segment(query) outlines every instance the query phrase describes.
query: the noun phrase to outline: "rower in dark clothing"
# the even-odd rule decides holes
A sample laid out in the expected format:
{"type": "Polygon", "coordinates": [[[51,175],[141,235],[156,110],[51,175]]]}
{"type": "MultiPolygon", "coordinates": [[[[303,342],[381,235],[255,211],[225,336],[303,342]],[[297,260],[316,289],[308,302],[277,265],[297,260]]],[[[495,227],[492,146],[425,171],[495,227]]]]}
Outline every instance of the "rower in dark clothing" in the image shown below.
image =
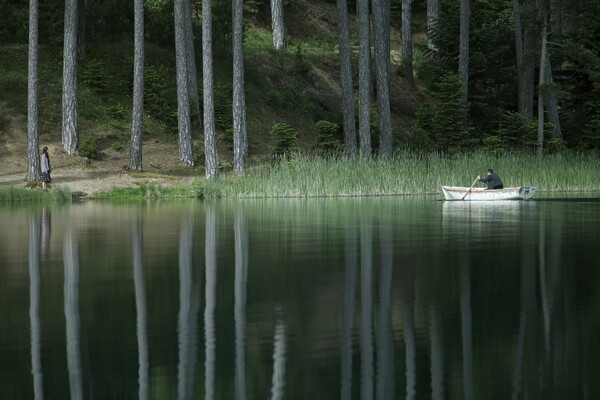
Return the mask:
{"type": "Polygon", "coordinates": [[[494,173],[493,169],[488,169],[487,172],[487,177],[483,178],[482,179],[479,175],[477,178],[479,181],[487,184],[487,189],[503,189],[503,185],[502,181],[499,176],[495,173],[494,173]]]}

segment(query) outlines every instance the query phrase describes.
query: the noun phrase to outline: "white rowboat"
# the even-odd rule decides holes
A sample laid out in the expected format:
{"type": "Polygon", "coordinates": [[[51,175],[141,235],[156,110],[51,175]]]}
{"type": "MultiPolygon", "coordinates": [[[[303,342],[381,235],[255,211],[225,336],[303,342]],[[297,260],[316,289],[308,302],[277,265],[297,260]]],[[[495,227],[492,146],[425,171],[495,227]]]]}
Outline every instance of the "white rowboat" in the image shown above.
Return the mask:
{"type": "Polygon", "coordinates": [[[536,190],[535,186],[513,187],[509,188],[489,190],[482,188],[475,188],[452,186],[442,186],[443,193],[446,200],[484,201],[513,200],[526,200],[530,198],[534,195],[536,190]]]}

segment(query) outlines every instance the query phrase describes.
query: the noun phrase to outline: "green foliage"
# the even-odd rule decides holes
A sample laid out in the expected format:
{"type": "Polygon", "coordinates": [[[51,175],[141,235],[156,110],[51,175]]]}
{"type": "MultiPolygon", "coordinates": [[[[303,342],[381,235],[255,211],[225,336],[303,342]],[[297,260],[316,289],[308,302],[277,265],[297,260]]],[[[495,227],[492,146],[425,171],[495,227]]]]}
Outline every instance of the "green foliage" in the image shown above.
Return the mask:
{"type": "Polygon", "coordinates": [[[529,120],[521,114],[516,112],[505,112],[500,117],[498,128],[493,131],[494,136],[497,138],[498,142],[495,146],[500,146],[506,150],[513,149],[513,150],[526,147],[533,147],[537,141],[537,121],[533,120],[529,120]]]}
{"type": "Polygon", "coordinates": [[[341,126],[331,121],[320,120],[315,125],[315,129],[317,140],[317,151],[321,154],[333,154],[338,152],[342,149],[341,132],[341,126]]]}
{"type": "Polygon", "coordinates": [[[122,121],[126,119],[131,117],[130,112],[129,108],[128,110],[123,104],[118,103],[108,107],[108,112],[110,117],[118,121],[122,121]]]}
{"type": "Polygon", "coordinates": [[[600,150],[600,114],[594,116],[590,122],[585,126],[581,140],[582,147],[587,148],[592,148],[596,150],[600,150]]]}
{"type": "Polygon", "coordinates": [[[468,117],[468,103],[463,102],[462,84],[459,78],[454,74],[447,73],[432,87],[431,94],[433,101],[431,105],[426,105],[417,111],[417,128],[425,132],[429,132],[429,136],[439,150],[446,152],[460,148],[465,148],[470,147],[478,141],[473,138],[467,125],[468,117]]]}
{"type": "Polygon", "coordinates": [[[107,86],[105,74],[104,65],[102,61],[96,58],[91,58],[85,62],[85,65],[81,74],[81,83],[88,86],[92,89],[98,92],[101,92],[105,90],[107,86]]]}
{"type": "Polygon", "coordinates": [[[301,43],[298,43],[295,48],[295,71],[300,74],[306,74],[311,71],[312,68],[310,64],[306,59],[305,52],[301,43]]]}
{"type": "Polygon", "coordinates": [[[10,186],[0,187],[0,202],[10,203],[25,202],[29,203],[62,202],[71,201],[72,197],[71,193],[68,190],[60,188],[52,188],[47,192],[40,190],[40,187],[37,182],[30,182],[25,188],[21,187],[10,186]]]}
{"type": "Polygon", "coordinates": [[[87,138],[79,144],[78,153],[81,157],[86,157],[90,159],[97,159],[99,154],[96,141],[94,138],[87,138]]]}
{"type": "Polygon", "coordinates": [[[113,142],[111,146],[113,150],[119,152],[123,150],[125,146],[124,145],[122,142],[113,142]]]}
{"type": "Polygon", "coordinates": [[[216,84],[214,91],[214,109],[215,127],[221,130],[232,129],[233,125],[233,117],[232,113],[233,101],[233,94],[231,85],[225,84],[216,84]]]}
{"type": "Polygon", "coordinates": [[[408,148],[413,151],[430,151],[435,147],[432,141],[429,137],[426,130],[415,123],[405,143],[408,148]]]}
{"type": "Polygon", "coordinates": [[[483,145],[483,149],[491,154],[496,156],[500,156],[505,153],[506,149],[505,143],[501,137],[496,135],[487,135],[482,139],[483,145]]]}
{"type": "Polygon", "coordinates": [[[273,151],[274,155],[279,156],[283,155],[288,154],[294,150],[297,142],[298,136],[297,132],[289,124],[285,123],[277,123],[272,126],[270,132],[270,136],[275,142],[273,151]]]}

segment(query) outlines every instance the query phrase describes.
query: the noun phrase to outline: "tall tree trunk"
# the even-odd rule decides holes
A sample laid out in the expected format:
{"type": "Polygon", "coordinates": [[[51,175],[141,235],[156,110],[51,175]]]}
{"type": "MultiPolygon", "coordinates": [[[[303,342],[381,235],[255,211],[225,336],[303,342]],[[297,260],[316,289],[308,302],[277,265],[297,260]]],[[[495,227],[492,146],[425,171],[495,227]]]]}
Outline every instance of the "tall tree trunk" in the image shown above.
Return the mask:
{"type": "Polygon", "coordinates": [[[190,108],[188,82],[187,59],[188,55],[186,52],[185,18],[186,19],[185,13],[192,9],[185,9],[185,0],[174,0],[175,35],[176,67],[178,117],[179,149],[180,160],[187,165],[194,165],[192,142],[190,108]]]}
{"type": "Polygon", "coordinates": [[[187,69],[188,93],[191,111],[191,121],[192,127],[199,126],[201,122],[200,103],[198,91],[196,61],[195,52],[195,44],[192,17],[192,8],[190,0],[184,0],[185,38],[187,69]]]}
{"type": "Polygon", "coordinates": [[[376,69],[377,95],[377,99],[379,127],[379,155],[390,158],[393,154],[393,141],[389,95],[389,63],[390,55],[389,48],[390,36],[385,34],[390,31],[386,28],[390,22],[389,4],[388,0],[373,0],[374,28],[375,65],[376,69]]]}
{"type": "Polygon", "coordinates": [[[245,114],[244,73],[243,46],[243,0],[234,0],[232,5],[233,21],[233,131],[234,153],[234,173],[238,175],[243,175],[245,169],[244,162],[247,151],[246,116],[245,114]]]}
{"type": "Polygon", "coordinates": [[[553,85],[553,81],[552,68],[549,55],[549,51],[546,50],[545,62],[544,68],[546,88],[546,106],[549,119],[553,126],[552,128],[551,137],[555,139],[562,139],[562,132],[559,114],[558,102],[555,89],[553,85]]]}
{"type": "Polygon", "coordinates": [[[27,181],[37,181],[41,175],[39,144],[39,122],[38,79],[38,0],[30,0],[29,8],[29,30],[28,65],[28,136],[27,140],[28,146],[28,164],[26,178],[27,181]]]}
{"type": "Polygon", "coordinates": [[[459,55],[459,62],[458,73],[460,80],[461,78],[463,95],[462,102],[466,103],[468,96],[469,66],[469,50],[470,14],[470,0],[461,0],[460,5],[460,32],[459,55]]]}
{"type": "Polygon", "coordinates": [[[546,69],[545,67],[547,54],[547,18],[545,12],[542,10],[543,17],[542,37],[539,74],[538,97],[538,119],[537,142],[537,153],[540,157],[543,155],[544,143],[544,105],[546,101],[546,69]]]}
{"type": "Polygon", "coordinates": [[[85,60],[86,54],[86,22],[85,15],[88,9],[88,0],[79,0],[78,15],[78,34],[77,38],[78,56],[80,60],[85,60]]]}
{"type": "Polygon", "coordinates": [[[537,51],[537,44],[538,32],[536,27],[537,21],[536,15],[537,13],[537,0],[525,0],[525,17],[523,22],[524,26],[523,52],[522,61],[519,78],[519,112],[529,120],[533,119],[534,98],[535,88],[534,79],[535,81],[535,55],[537,51]]]}
{"type": "Polygon", "coordinates": [[[143,122],[144,100],[144,61],[145,57],[144,48],[144,4],[143,0],[135,0],[134,5],[134,18],[135,22],[134,35],[134,56],[133,99],[132,121],[130,151],[129,168],[138,171],[142,171],[142,142],[143,122]]]}
{"type": "Polygon", "coordinates": [[[77,15],[78,17],[77,6],[78,0],[65,0],[64,37],[63,72],[62,111],[62,144],[64,149],[67,154],[72,155],[76,153],[78,146],[77,94],[77,15]]]}
{"type": "Polygon", "coordinates": [[[564,43],[563,42],[563,38],[564,22],[563,16],[565,8],[565,0],[550,0],[550,10],[551,14],[550,19],[552,22],[551,26],[552,26],[551,30],[553,38],[553,42],[560,44],[564,43]]]}
{"type": "Polygon", "coordinates": [[[204,122],[205,158],[205,175],[208,180],[216,177],[218,170],[218,162],[215,124],[214,115],[214,100],[213,93],[214,87],[212,57],[212,17],[211,0],[203,0],[202,5],[202,11],[203,21],[202,25],[203,71],[203,88],[204,122]]]}
{"type": "Polygon", "coordinates": [[[433,31],[437,29],[438,20],[441,9],[441,0],[427,0],[427,36],[428,34],[427,47],[431,50],[437,50],[432,40],[432,35],[433,31]]]}
{"type": "Polygon", "coordinates": [[[406,79],[410,85],[414,86],[413,69],[412,39],[412,0],[402,0],[402,63],[406,79]]]}
{"type": "Polygon", "coordinates": [[[283,0],[271,0],[271,14],[273,37],[273,44],[275,49],[278,50],[282,49],[285,45],[285,30],[283,14],[283,0]]]}
{"type": "Polygon", "coordinates": [[[361,155],[366,158],[371,158],[371,152],[370,111],[371,80],[370,41],[369,4],[369,0],[357,0],[357,8],[359,23],[359,119],[359,134],[361,155]]]}
{"type": "Polygon", "coordinates": [[[357,152],[356,129],[356,125],[354,107],[354,100],[351,62],[347,4],[346,0],[336,0],[337,8],[339,49],[343,112],[343,121],[344,139],[346,154],[353,155],[357,152]]]}

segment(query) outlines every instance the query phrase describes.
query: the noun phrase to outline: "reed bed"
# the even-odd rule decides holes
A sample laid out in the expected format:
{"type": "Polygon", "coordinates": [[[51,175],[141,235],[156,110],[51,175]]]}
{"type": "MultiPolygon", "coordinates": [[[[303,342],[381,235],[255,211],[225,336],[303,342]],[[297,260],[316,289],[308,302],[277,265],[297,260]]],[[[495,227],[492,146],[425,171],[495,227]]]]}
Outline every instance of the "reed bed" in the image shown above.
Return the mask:
{"type": "Polygon", "coordinates": [[[534,185],[542,192],[585,191],[600,191],[600,159],[597,153],[573,153],[539,156],[533,154],[515,153],[497,157],[481,151],[450,156],[433,153],[415,153],[406,151],[397,153],[392,159],[374,158],[369,160],[358,157],[334,157],[302,156],[286,161],[256,166],[249,169],[244,177],[222,177],[209,182],[200,180],[195,183],[200,189],[199,197],[208,198],[270,198],[416,195],[441,195],[441,185],[470,186],[478,175],[485,176],[486,168],[494,168],[502,178],[506,187],[515,186],[534,185]]]}
{"type": "Polygon", "coordinates": [[[60,188],[55,188],[47,192],[43,191],[38,188],[27,188],[11,186],[0,187],[0,202],[11,203],[19,203],[23,202],[34,203],[55,202],[58,201],[62,202],[67,201],[71,202],[72,196],[68,190],[60,188]]]}

